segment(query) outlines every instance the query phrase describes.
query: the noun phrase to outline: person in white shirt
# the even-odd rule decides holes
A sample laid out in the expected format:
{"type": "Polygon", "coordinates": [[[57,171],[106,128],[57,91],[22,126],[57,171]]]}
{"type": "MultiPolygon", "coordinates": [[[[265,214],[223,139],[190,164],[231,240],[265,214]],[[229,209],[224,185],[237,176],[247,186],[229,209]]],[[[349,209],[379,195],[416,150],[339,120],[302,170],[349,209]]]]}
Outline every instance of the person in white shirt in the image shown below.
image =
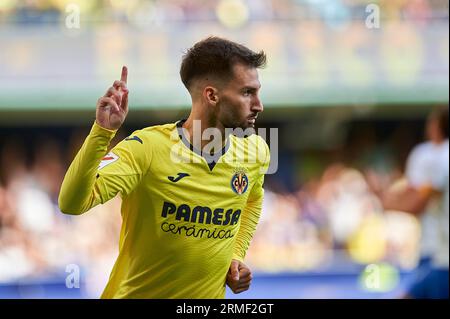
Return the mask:
{"type": "Polygon", "coordinates": [[[427,121],[426,131],[428,141],[417,145],[410,154],[407,161],[406,174],[408,185],[400,190],[392,187],[381,195],[384,208],[408,212],[420,218],[422,228],[421,253],[421,259],[417,268],[415,278],[405,297],[418,299],[427,298],[449,298],[449,206],[448,202],[449,182],[449,151],[448,128],[449,120],[448,107],[433,110],[427,121]]]}

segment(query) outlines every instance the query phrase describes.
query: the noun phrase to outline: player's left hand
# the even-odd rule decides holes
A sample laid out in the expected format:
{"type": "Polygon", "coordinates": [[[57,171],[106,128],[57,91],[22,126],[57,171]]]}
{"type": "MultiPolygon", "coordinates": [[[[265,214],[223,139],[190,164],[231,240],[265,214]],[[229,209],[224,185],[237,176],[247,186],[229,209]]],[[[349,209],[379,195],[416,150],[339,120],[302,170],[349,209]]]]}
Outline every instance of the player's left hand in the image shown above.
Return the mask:
{"type": "Polygon", "coordinates": [[[226,283],[235,294],[240,293],[249,289],[252,279],[252,275],[251,271],[249,267],[243,263],[237,260],[233,259],[230,266],[229,270],[227,274],[226,283]]]}

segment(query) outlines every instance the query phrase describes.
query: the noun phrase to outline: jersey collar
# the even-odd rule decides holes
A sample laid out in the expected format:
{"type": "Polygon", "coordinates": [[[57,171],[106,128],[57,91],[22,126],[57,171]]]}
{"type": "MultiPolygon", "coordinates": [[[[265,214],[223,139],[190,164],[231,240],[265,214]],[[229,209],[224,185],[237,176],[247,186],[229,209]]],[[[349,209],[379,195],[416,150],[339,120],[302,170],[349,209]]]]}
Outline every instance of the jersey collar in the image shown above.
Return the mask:
{"type": "Polygon", "coordinates": [[[202,157],[205,159],[211,171],[215,166],[219,160],[221,156],[222,156],[226,153],[229,148],[230,144],[230,138],[227,138],[225,145],[220,151],[213,154],[212,155],[204,152],[194,147],[186,137],[183,131],[183,125],[186,121],[188,119],[183,119],[176,122],[176,125],[179,137],[181,140],[185,145],[187,147],[193,152],[202,157]]]}

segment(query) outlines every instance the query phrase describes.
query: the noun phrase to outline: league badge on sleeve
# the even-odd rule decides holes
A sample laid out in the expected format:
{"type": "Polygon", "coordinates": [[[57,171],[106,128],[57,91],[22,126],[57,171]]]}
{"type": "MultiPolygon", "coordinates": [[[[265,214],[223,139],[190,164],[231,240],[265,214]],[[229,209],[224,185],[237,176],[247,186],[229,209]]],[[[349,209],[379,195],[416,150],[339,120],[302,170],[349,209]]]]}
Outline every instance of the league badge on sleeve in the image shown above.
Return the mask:
{"type": "Polygon", "coordinates": [[[112,152],[110,152],[102,158],[102,160],[99,165],[98,170],[99,170],[112,163],[118,160],[119,158],[120,157],[112,152]]]}
{"type": "Polygon", "coordinates": [[[237,169],[231,180],[231,187],[234,192],[239,195],[241,195],[245,193],[248,187],[248,178],[244,170],[242,169],[237,169]]]}

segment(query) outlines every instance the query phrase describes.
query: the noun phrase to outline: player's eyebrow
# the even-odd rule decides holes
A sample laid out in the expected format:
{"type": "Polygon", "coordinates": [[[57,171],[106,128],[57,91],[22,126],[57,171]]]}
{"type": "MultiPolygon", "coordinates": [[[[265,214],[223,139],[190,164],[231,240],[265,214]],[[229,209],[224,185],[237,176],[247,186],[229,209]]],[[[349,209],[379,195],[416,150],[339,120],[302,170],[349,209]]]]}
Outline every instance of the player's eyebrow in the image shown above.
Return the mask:
{"type": "Polygon", "coordinates": [[[249,85],[245,86],[242,89],[242,91],[246,91],[248,90],[252,91],[256,91],[260,89],[261,87],[261,85],[255,86],[247,86],[249,85]]]}

